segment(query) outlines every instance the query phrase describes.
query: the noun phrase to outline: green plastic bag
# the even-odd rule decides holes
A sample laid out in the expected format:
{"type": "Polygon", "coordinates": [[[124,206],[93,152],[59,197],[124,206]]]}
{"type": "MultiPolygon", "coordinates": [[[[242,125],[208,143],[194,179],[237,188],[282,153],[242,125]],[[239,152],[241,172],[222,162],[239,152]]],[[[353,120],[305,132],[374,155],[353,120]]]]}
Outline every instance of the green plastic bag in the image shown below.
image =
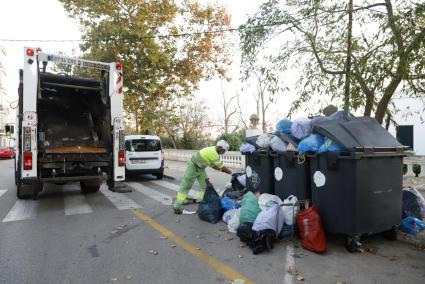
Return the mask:
{"type": "Polygon", "coordinates": [[[258,204],[258,200],[256,196],[251,192],[249,192],[243,197],[242,201],[242,205],[240,213],[240,224],[247,223],[254,223],[255,220],[257,216],[261,211],[258,204]]]}

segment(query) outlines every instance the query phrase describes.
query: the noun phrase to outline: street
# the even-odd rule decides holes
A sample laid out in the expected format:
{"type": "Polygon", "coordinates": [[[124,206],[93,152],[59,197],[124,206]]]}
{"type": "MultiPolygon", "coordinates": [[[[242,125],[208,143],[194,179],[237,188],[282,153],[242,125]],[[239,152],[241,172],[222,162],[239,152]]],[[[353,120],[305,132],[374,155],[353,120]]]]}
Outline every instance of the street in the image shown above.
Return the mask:
{"type": "MultiPolygon", "coordinates": [[[[226,283],[237,278],[244,279],[246,283],[300,283],[295,274],[302,277],[304,283],[338,283],[422,283],[425,276],[425,251],[400,241],[389,241],[379,236],[368,237],[364,242],[365,252],[349,254],[344,247],[342,236],[328,236],[328,251],[322,256],[303,249],[298,241],[277,243],[271,252],[254,256],[249,248],[242,246],[236,235],[228,233],[223,222],[214,225],[199,220],[197,215],[174,215],[170,206],[185,168],[185,163],[166,161],[166,175],[176,178],[157,181],[149,176],[133,177],[126,181],[134,192],[123,194],[110,192],[104,184],[98,193],[82,195],[78,184],[56,185],[47,185],[37,200],[17,200],[14,182],[14,169],[13,160],[0,160],[0,283],[226,283]]],[[[224,174],[208,170],[209,175],[217,190],[222,190],[230,178],[224,174]]],[[[188,209],[195,210],[197,205],[190,205],[188,209]]]]}

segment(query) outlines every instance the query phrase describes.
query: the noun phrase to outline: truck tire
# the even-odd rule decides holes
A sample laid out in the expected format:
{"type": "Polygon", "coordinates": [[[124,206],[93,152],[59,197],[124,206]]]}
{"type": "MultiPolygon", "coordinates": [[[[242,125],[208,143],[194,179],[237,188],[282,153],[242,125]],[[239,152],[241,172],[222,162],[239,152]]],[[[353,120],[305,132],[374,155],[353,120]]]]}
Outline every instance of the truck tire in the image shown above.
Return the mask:
{"type": "Polygon", "coordinates": [[[164,174],[162,173],[158,173],[160,174],[155,174],[155,175],[158,181],[159,180],[163,179],[164,174]]]}
{"type": "Polygon", "coordinates": [[[88,194],[90,193],[94,193],[98,191],[101,185],[102,184],[98,181],[81,181],[80,184],[82,193],[88,194]]]}
{"type": "Polygon", "coordinates": [[[35,182],[31,183],[23,183],[23,181],[18,179],[17,184],[17,195],[18,199],[31,199],[36,200],[38,197],[38,193],[42,190],[43,186],[42,183],[35,182]]]}

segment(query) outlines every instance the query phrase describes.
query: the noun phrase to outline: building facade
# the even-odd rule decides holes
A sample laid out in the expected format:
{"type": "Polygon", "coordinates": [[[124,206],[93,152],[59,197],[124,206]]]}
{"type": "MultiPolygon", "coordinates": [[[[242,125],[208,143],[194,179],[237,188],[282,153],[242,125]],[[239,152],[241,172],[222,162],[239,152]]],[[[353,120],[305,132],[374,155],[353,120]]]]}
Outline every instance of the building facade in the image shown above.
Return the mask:
{"type": "Polygon", "coordinates": [[[425,156],[425,116],[424,112],[425,106],[425,101],[418,98],[396,98],[394,101],[399,110],[393,117],[396,126],[392,125],[390,126],[389,131],[392,135],[398,139],[403,145],[410,146],[416,155],[425,156]]]}

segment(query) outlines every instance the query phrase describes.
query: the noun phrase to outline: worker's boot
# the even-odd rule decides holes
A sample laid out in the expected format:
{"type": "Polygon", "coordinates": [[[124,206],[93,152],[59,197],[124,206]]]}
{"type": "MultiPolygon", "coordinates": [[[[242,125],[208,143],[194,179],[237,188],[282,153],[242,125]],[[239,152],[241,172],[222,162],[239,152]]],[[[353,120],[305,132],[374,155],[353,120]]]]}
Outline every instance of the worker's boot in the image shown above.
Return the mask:
{"type": "Polygon", "coordinates": [[[178,203],[177,199],[173,199],[173,209],[175,214],[180,215],[183,213],[183,206],[179,201],[178,203]]]}

